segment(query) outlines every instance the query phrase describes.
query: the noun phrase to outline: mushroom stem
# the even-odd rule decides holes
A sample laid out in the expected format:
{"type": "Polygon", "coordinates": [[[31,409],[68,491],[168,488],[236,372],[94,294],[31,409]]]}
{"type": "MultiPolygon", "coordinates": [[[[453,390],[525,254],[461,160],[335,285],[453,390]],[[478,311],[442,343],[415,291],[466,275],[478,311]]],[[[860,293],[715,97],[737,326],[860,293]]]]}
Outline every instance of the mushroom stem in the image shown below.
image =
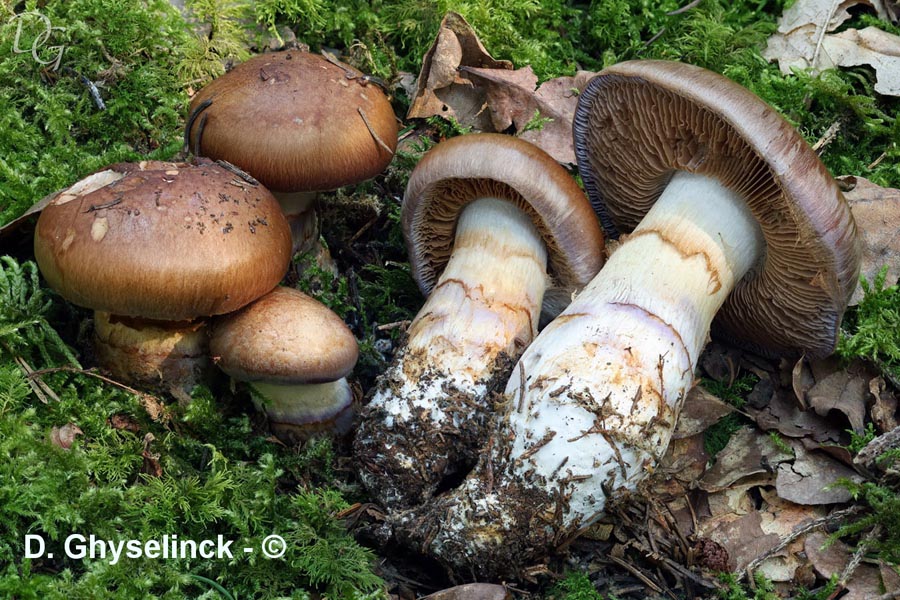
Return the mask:
{"type": "Polygon", "coordinates": [[[516,568],[564,543],[603,514],[607,495],[617,497],[634,488],[651,471],[667,447],[683,401],[693,382],[694,370],[714,316],[734,286],[760,258],[764,247],[760,229],[743,200],[713,179],[679,171],[641,223],[613,255],[602,270],[562,314],[546,328],[522,356],[507,385],[508,411],[499,421],[490,451],[459,489],[436,500],[427,508],[398,517],[397,536],[455,569],[493,576],[515,572],[516,568]]]}
{"type": "Polygon", "coordinates": [[[273,192],[273,194],[277,199],[290,226],[293,244],[292,250],[293,254],[306,252],[311,250],[317,245],[319,236],[319,228],[316,208],[317,192],[273,192]]]}
{"type": "Polygon", "coordinates": [[[326,433],[330,435],[341,435],[349,430],[353,415],[353,391],[345,377],[332,382],[297,384],[290,385],[259,382],[248,383],[255,406],[268,416],[271,427],[278,437],[290,442],[302,441],[318,433],[326,433]]]}
{"type": "Polygon", "coordinates": [[[209,378],[212,371],[208,350],[206,322],[202,320],[171,322],[117,316],[103,311],[94,311],[94,348],[100,366],[111,373],[115,379],[132,384],[145,385],[171,393],[182,402],[188,401],[193,387],[209,378]]]}
{"type": "Polygon", "coordinates": [[[502,385],[514,361],[536,334],[537,322],[547,281],[547,251],[530,217],[507,201],[484,197],[469,204],[459,218],[451,256],[432,293],[410,327],[408,344],[379,381],[356,438],[358,456],[367,466],[362,475],[368,488],[388,507],[403,507],[428,498],[446,475],[472,467],[476,461],[478,449],[483,445],[492,408],[490,393],[502,385]]]}

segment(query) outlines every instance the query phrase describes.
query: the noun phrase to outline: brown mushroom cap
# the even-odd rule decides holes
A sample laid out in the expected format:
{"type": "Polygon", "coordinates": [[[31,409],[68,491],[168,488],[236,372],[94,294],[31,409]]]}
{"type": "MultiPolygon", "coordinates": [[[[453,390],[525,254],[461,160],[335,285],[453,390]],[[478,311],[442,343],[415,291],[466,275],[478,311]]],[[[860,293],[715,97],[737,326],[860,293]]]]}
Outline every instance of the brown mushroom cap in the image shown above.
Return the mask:
{"type": "Polygon", "coordinates": [[[837,185],[816,154],[792,126],[752,92],[718,74],[689,64],[651,60],[619,63],[603,71],[580,94],[574,125],[575,152],[586,189],[607,230],[632,231],[654,203],[677,169],[713,177],[742,196],[758,220],[767,245],[760,260],[736,286],[715,319],[714,328],[733,341],[765,354],[826,355],[834,349],[842,314],[856,284],[860,255],[852,214],[837,185]]]}
{"type": "Polygon", "coordinates": [[[205,160],[200,164],[153,162],[114,164],[63,191],[43,210],[35,230],[34,252],[41,271],[51,287],[75,304],[119,315],[173,321],[233,312],[273,288],[282,279],[289,265],[291,245],[290,229],[275,198],[263,186],[249,183],[219,165],[205,160]]]}
{"type": "Polygon", "coordinates": [[[292,50],[255,56],[212,82],[197,93],[192,100],[186,138],[196,154],[227,161],[243,169],[272,190],[282,192],[323,191],[366,180],[378,174],[390,163],[398,140],[398,124],[389,101],[377,85],[363,83],[362,74],[348,66],[342,68],[318,55],[292,50]],[[376,137],[391,149],[383,148],[376,137]],[[348,80],[347,73],[357,76],[348,80]]]}
{"type": "Polygon", "coordinates": [[[210,350],[220,368],[231,377],[246,382],[263,381],[279,384],[325,383],[338,380],[348,375],[356,364],[358,353],[357,341],[344,322],[334,313],[318,301],[292,288],[278,287],[237,313],[223,317],[214,325],[210,343],[210,350]]]}
{"type": "Polygon", "coordinates": [[[522,139],[500,134],[470,134],[449,139],[433,147],[417,165],[410,177],[402,206],[402,225],[407,242],[413,276],[424,294],[430,294],[452,254],[457,220],[463,208],[474,200],[487,197],[507,200],[531,217],[548,250],[548,271],[553,281],[545,296],[545,311],[549,300],[563,296],[568,300],[571,293],[587,284],[602,267],[603,234],[583,192],[566,170],[544,151],[522,139]]]}

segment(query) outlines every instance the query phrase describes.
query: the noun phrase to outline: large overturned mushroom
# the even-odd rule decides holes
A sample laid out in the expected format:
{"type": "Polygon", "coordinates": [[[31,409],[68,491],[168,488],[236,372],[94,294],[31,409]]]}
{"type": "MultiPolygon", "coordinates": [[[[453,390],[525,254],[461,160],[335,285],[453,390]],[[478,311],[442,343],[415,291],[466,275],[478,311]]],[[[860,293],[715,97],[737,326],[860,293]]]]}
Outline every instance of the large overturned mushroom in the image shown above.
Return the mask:
{"type": "Polygon", "coordinates": [[[95,349],[99,364],[123,381],[168,389],[182,398],[208,371],[206,317],[235,311],[275,287],[287,270],[290,257],[290,230],[275,199],[265,188],[216,163],[206,160],[198,164],[158,162],[122,163],[109,166],[60,192],[43,211],[35,228],[34,251],[40,270],[50,287],[74,304],[94,309],[95,349]]]}
{"type": "Polygon", "coordinates": [[[332,58],[294,50],[259,55],[246,61],[200,90],[192,99],[185,134],[186,142],[194,154],[227,161],[239,167],[261,182],[276,195],[291,225],[295,251],[311,250],[318,237],[314,205],[317,193],[360,182],[377,175],[390,163],[397,144],[398,125],[390,103],[380,88],[362,73],[332,58]]]}
{"type": "Polygon", "coordinates": [[[475,134],[449,139],[430,150],[413,171],[403,200],[402,219],[413,275],[428,299],[410,327],[408,342],[378,383],[371,401],[364,410],[354,445],[363,483],[385,506],[395,509],[421,502],[430,497],[445,478],[468,470],[476,462],[493,409],[491,392],[502,387],[513,363],[536,334],[542,309],[552,318],[601,267],[603,238],[597,220],[583,193],[566,171],[542,150],[517,138],[496,134],[475,134]]]}
{"type": "Polygon", "coordinates": [[[833,351],[842,314],[855,284],[860,261],[855,226],[846,201],[816,155],[791,125],[752,93],[721,76],[690,65],[661,61],[635,61],[612,66],[593,79],[579,98],[574,127],[576,153],[587,190],[609,229],[629,234],[598,275],[524,353],[507,384],[508,411],[500,420],[485,458],[457,490],[435,500],[429,507],[397,517],[395,530],[401,539],[459,572],[489,575],[507,574],[562,545],[603,515],[609,500],[635,489],[664,453],[712,325],[721,336],[767,354],[822,356],[833,351]]]}

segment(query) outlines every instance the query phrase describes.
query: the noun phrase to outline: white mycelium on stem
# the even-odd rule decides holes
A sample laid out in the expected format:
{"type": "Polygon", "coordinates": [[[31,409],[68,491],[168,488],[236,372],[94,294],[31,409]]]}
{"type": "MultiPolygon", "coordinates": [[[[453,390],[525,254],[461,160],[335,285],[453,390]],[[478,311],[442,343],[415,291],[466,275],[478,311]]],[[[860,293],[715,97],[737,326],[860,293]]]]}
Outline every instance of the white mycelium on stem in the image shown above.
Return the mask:
{"type": "Polygon", "coordinates": [[[453,446],[460,437],[479,435],[492,411],[487,395],[499,385],[496,380],[499,363],[513,360],[535,336],[543,297],[547,284],[547,250],[530,217],[509,202],[492,198],[481,198],[464,207],[458,222],[451,256],[430,297],[410,327],[408,344],[382,379],[368,409],[379,416],[364,422],[356,439],[368,437],[372,426],[378,436],[387,436],[376,462],[387,466],[393,476],[389,484],[371,488],[389,506],[413,502],[419,494],[428,496],[439,483],[447,460],[456,460],[453,446]],[[421,482],[404,480],[410,471],[422,476],[426,489],[421,489],[421,482]],[[437,439],[445,431],[446,439],[437,439]]]}
{"type": "Polygon", "coordinates": [[[431,507],[399,518],[398,534],[454,568],[484,573],[504,572],[568,539],[601,515],[609,494],[634,489],[665,451],[714,316],[738,280],[756,263],[765,247],[759,227],[742,199],[711,178],[679,172],[644,219],[588,286],[524,353],[505,389],[510,405],[493,439],[491,452],[456,492],[437,499],[431,507]]]}

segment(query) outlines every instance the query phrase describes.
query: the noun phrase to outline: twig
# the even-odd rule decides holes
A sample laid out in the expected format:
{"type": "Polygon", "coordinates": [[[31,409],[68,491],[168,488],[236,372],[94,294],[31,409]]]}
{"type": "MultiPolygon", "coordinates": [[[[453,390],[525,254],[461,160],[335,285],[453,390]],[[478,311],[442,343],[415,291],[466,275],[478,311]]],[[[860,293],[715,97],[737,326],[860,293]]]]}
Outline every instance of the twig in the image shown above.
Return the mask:
{"type": "Polygon", "coordinates": [[[380,325],[375,328],[378,331],[386,331],[400,328],[404,330],[411,324],[412,320],[400,320],[402,321],[397,321],[380,325]]]}
{"type": "Polygon", "coordinates": [[[246,182],[254,186],[258,186],[260,185],[259,181],[235,165],[225,160],[220,159],[215,162],[233,174],[244,180],[246,182]]]}
{"type": "Polygon", "coordinates": [[[832,2],[821,29],[817,35],[816,46],[810,62],[810,67],[815,68],[817,60],[821,50],[825,35],[828,29],[828,26],[836,11],[839,4],[839,0],[832,0],[832,2]]]}
{"type": "Polygon", "coordinates": [[[145,393],[112,379],[95,372],[95,371],[66,366],[41,369],[33,371],[29,374],[29,378],[39,378],[44,375],[59,372],[67,372],[80,374],[95,378],[142,398],[151,395],[145,393]]]}
{"type": "Polygon", "coordinates": [[[619,566],[627,570],[644,583],[648,587],[659,594],[663,593],[663,589],[638,569],[625,561],[613,555],[609,555],[607,558],[619,566]]]}
{"type": "Polygon", "coordinates": [[[828,127],[820,138],[812,147],[813,150],[818,153],[835,139],[841,128],[842,122],[838,120],[828,127]]]}
{"type": "Polygon", "coordinates": [[[873,162],[868,165],[867,168],[869,170],[873,169],[879,165],[886,157],[886,152],[883,152],[880,156],[876,158],[873,162]]]}
{"type": "Polygon", "coordinates": [[[28,382],[35,394],[42,403],[48,404],[48,397],[53,400],[59,402],[60,400],[53,390],[46,383],[39,379],[32,376],[35,372],[23,357],[16,356],[14,360],[25,373],[28,382]]]}
{"type": "Polygon", "coordinates": [[[374,130],[368,120],[362,108],[358,106],[357,110],[364,122],[373,138],[384,150],[390,154],[394,153],[392,149],[382,140],[374,130]]]}
{"type": "Polygon", "coordinates": [[[882,526],[878,524],[861,540],[851,559],[845,567],[841,574],[834,591],[828,598],[828,600],[834,600],[841,592],[845,590],[848,582],[852,577],[862,560],[866,552],[874,539],[880,535],[882,526]]]}
{"type": "Polygon", "coordinates": [[[672,16],[681,14],[690,10],[698,6],[703,0],[693,0],[686,5],[670,12],[666,13],[667,16],[672,16]]]}
{"type": "MultiPolygon", "coordinates": [[[[210,107],[212,103],[212,99],[207,99],[200,104],[188,117],[185,128],[183,147],[183,152],[188,152],[190,149],[190,135],[195,121],[200,114],[205,110],[210,107]]],[[[200,136],[198,133],[195,149],[199,152],[200,136]]]]}
{"type": "Polygon", "coordinates": [[[664,26],[656,33],[649,39],[643,43],[642,50],[650,46],[654,42],[661,37],[666,30],[666,27],[664,26]]]}
{"type": "MultiPolygon", "coordinates": [[[[862,506],[854,506],[849,508],[837,511],[826,516],[819,518],[797,527],[777,545],[759,556],[749,563],[745,569],[739,576],[739,580],[751,573],[763,562],[769,558],[787,547],[791,543],[801,536],[820,527],[825,526],[831,523],[842,520],[863,510],[862,506]]],[[[752,582],[752,577],[748,579],[752,582]]]]}
{"type": "Polygon", "coordinates": [[[375,217],[371,219],[366,223],[355,233],[351,237],[347,242],[348,246],[352,244],[365,232],[375,224],[380,217],[380,215],[376,215],[375,217]]]}
{"type": "Polygon", "coordinates": [[[877,437],[872,440],[857,453],[853,460],[854,464],[860,466],[867,467],[877,460],[878,457],[889,450],[900,447],[900,426],[877,437]]]}

